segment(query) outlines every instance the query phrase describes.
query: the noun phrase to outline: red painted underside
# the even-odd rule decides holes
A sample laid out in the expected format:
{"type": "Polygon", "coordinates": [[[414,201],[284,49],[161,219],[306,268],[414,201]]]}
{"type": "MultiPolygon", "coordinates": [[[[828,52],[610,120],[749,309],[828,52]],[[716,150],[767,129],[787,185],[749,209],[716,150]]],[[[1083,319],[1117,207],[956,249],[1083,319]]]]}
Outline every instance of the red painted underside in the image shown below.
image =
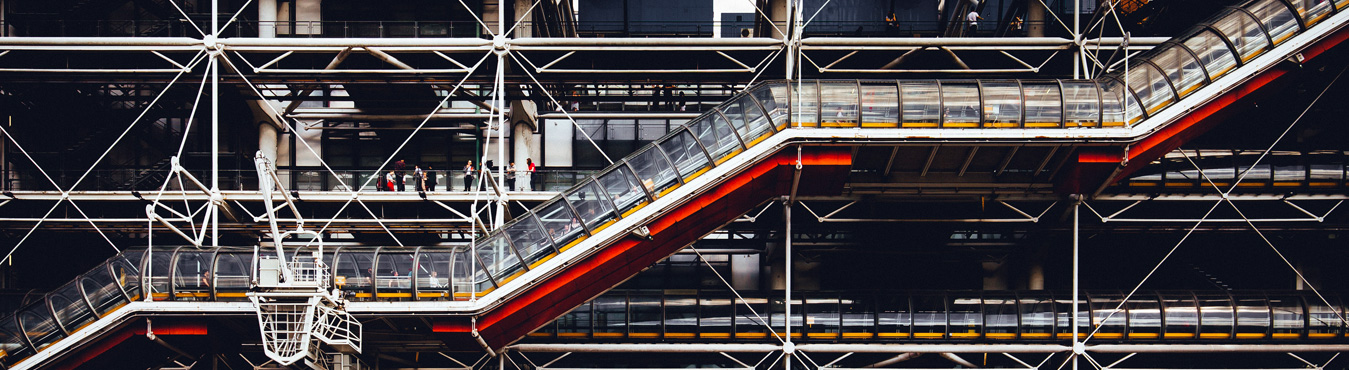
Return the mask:
{"type": "MultiPolygon", "coordinates": [[[[111,334],[105,335],[88,345],[84,346],[62,360],[54,364],[51,368],[63,370],[68,369],[75,369],[85,363],[103,354],[127,340],[137,336],[144,336],[147,331],[144,319],[133,319],[117,328],[111,334]]],[[[156,336],[190,335],[199,336],[208,334],[207,325],[204,318],[194,320],[178,319],[154,319],[152,329],[156,336]]]]}
{"type": "MultiPolygon", "coordinates": [[[[477,330],[492,348],[501,348],[609,289],[771,198],[789,194],[797,155],[794,149],[777,154],[726,180],[712,190],[699,195],[647,225],[651,233],[651,241],[627,237],[591,256],[479,317],[477,330]]],[[[842,147],[806,147],[802,153],[803,179],[798,188],[798,195],[839,194],[851,165],[851,149],[842,147]]],[[[466,320],[442,321],[434,324],[433,331],[445,334],[445,340],[453,345],[474,343],[467,333],[472,329],[466,320]]]]}
{"type": "MultiPolygon", "coordinates": [[[[1124,162],[1125,154],[1121,147],[1097,148],[1080,151],[1069,173],[1059,185],[1060,192],[1080,194],[1097,190],[1093,186],[1107,182],[1112,183],[1127,176],[1240,112],[1240,108],[1256,102],[1261,95],[1271,93],[1270,85],[1300,68],[1291,64],[1281,64],[1256,76],[1239,86],[1191,112],[1182,118],[1130,146],[1127,156],[1127,163],[1117,174],[1111,175],[1119,164],[1124,162]]],[[[1304,63],[1313,59],[1349,39],[1349,29],[1342,29],[1302,51],[1304,63]]]]}

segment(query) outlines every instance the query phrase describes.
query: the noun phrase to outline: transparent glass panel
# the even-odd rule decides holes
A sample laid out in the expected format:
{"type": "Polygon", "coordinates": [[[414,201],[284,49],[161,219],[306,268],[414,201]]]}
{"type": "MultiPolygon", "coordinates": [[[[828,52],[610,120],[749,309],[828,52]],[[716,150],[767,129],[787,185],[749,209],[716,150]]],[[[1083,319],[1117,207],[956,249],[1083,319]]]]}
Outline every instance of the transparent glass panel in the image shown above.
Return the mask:
{"type": "Polygon", "coordinates": [[[1265,338],[1271,327],[1271,311],[1267,301],[1264,296],[1244,295],[1235,297],[1236,303],[1236,339],[1254,339],[1265,338]]]}
{"type": "Polygon", "coordinates": [[[9,365],[14,363],[32,354],[31,348],[29,348],[18,327],[13,316],[9,316],[0,321],[0,364],[9,365]]]}
{"type": "Polygon", "coordinates": [[[978,128],[980,123],[980,106],[978,85],[972,82],[952,82],[950,83],[942,83],[943,127],[950,128],[978,128]]]}
{"type": "Polygon", "coordinates": [[[952,296],[948,304],[950,324],[950,338],[955,339],[965,339],[980,338],[983,324],[983,315],[981,307],[982,303],[982,299],[976,295],[964,295],[952,296]]]}
{"type": "Polygon", "coordinates": [[[1282,0],[1264,0],[1251,4],[1246,7],[1249,11],[1264,23],[1266,29],[1275,45],[1280,44],[1288,38],[1292,36],[1300,30],[1300,26],[1292,11],[1285,4],[1282,0]]]}
{"type": "Polygon", "coordinates": [[[788,120],[788,106],[787,85],[780,83],[774,83],[761,86],[752,91],[751,94],[762,105],[774,127],[785,128],[788,120]]]}
{"type": "Polygon", "coordinates": [[[596,298],[592,301],[593,313],[593,335],[598,338],[601,337],[614,337],[623,336],[627,331],[627,309],[625,297],[621,296],[604,295],[596,298]]]}
{"type": "Polygon", "coordinates": [[[1055,322],[1054,314],[1054,303],[1051,297],[1026,297],[1024,296],[1020,298],[1019,307],[1021,314],[1020,334],[1022,338],[1029,339],[1049,339],[1053,335],[1055,322]]]}
{"type": "Polygon", "coordinates": [[[1014,339],[1018,329],[1018,303],[1015,296],[1007,295],[996,295],[983,297],[983,317],[985,328],[985,337],[989,339],[1014,339]]]}
{"type": "Polygon", "coordinates": [[[842,326],[842,331],[844,339],[851,338],[870,338],[876,331],[876,301],[870,297],[840,298],[840,310],[842,326]]]}
{"type": "Polygon", "coordinates": [[[735,331],[737,338],[767,338],[766,320],[770,317],[760,316],[756,316],[754,312],[764,315],[768,313],[768,309],[767,300],[763,298],[751,298],[747,297],[744,304],[736,304],[735,331]],[[753,307],[753,312],[748,308],[753,307]],[[747,303],[750,307],[745,307],[747,303]]]}
{"type": "Polygon", "coordinates": [[[1162,293],[1161,295],[1166,326],[1165,339],[1187,339],[1196,337],[1200,322],[1200,313],[1195,297],[1188,293],[1162,293]]]}
{"type": "Polygon", "coordinates": [[[1132,125],[1143,119],[1142,112],[1132,94],[1128,92],[1118,80],[1106,79],[1100,82],[1102,107],[1102,126],[1109,127],[1132,125]]]}
{"type": "Polygon", "coordinates": [[[567,194],[566,199],[577,212],[584,223],[593,230],[611,221],[616,219],[616,213],[612,203],[602,191],[599,184],[595,181],[588,181],[583,184],[573,188],[573,190],[567,194]]]}
{"type": "Polygon", "coordinates": [[[732,331],[733,312],[734,312],[733,300],[728,297],[700,297],[699,302],[700,307],[699,334],[700,338],[730,338],[732,331]]]}
{"type": "Polygon", "coordinates": [[[177,254],[174,266],[174,272],[173,279],[175,300],[188,300],[209,299],[211,279],[209,270],[212,264],[213,252],[203,252],[180,250],[177,254]]]}
{"type": "Polygon", "coordinates": [[[1150,64],[1142,63],[1132,67],[1128,73],[1129,85],[1142,103],[1148,115],[1153,114],[1176,100],[1175,96],[1168,81],[1157,68],[1150,64]]]}
{"type": "Polygon", "coordinates": [[[1062,84],[1065,110],[1064,118],[1066,127],[1097,127],[1100,123],[1101,106],[1098,86],[1092,81],[1063,81],[1062,84]]]}
{"type": "Polygon", "coordinates": [[[172,265],[171,263],[173,251],[169,250],[149,253],[149,261],[147,261],[147,272],[152,294],[154,300],[164,300],[169,299],[170,285],[169,277],[171,273],[172,265]]]}
{"type": "Polygon", "coordinates": [[[858,86],[854,83],[845,83],[824,82],[820,84],[821,108],[821,127],[856,127],[858,119],[858,86]]]}
{"type": "Polygon", "coordinates": [[[1261,53],[1269,44],[1269,40],[1266,36],[1260,24],[1253,18],[1244,12],[1238,11],[1230,11],[1227,15],[1214,23],[1213,27],[1223,33],[1232,44],[1242,62],[1248,61],[1261,53]]]}
{"type": "Polygon", "coordinates": [[[877,324],[878,324],[877,335],[880,338],[908,338],[911,334],[913,323],[913,319],[910,308],[910,303],[908,297],[895,297],[882,297],[878,303],[877,324]]]}
{"type": "Polygon", "coordinates": [[[1297,339],[1301,337],[1301,332],[1305,325],[1305,320],[1303,307],[1303,303],[1300,297],[1288,296],[1283,296],[1275,297],[1271,296],[1269,300],[1273,321],[1273,339],[1297,339]]]}
{"type": "Polygon", "coordinates": [[[818,126],[818,122],[817,118],[819,111],[819,94],[817,86],[814,82],[806,83],[789,83],[795,93],[796,99],[792,101],[792,108],[791,106],[793,126],[800,127],[814,127],[818,126]]]}
{"type": "Polygon", "coordinates": [[[754,102],[753,98],[747,95],[743,95],[733,101],[721,106],[722,112],[741,136],[751,145],[770,132],[771,127],[761,108],[754,102]]]}
{"type": "Polygon", "coordinates": [[[1332,305],[1327,305],[1319,296],[1306,296],[1308,315],[1308,335],[1309,339],[1315,339],[1334,338],[1344,329],[1344,323],[1338,311],[1340,306],[1338,298],[1326,297],[1332,305]]]}
{"type": "Polygon", "coordinates": [[[409,252],[392,252],[382,251],[378,256],[376,275],[377,290],[382,293],[397,292],[410,292],[412,285],[411,276],[413,272],[413,254],[409,252]]]}
{"type": "Polygon", "coordinates": [[[451,287],[452,293],[455,293],[455,300],[466,299],[466,294],[462,299],[459,293],[464,292],[470,292],[475,288],[474,283],[479,273],[480,267],[472,259],[470,250],[465,247],[461,248],[456,248],[453,253],[451,269],[452,283],[451,287]]]}
{"type": "Polygon", "coordinates": [[[40,302],[30,306],[19,313],[18,316],[19,323],[33,345],[40,349],[54,342],[59,339],[64,335],[57,326],[51,315],[47,310],[46,302],[40,302]]]}
{"type": "Polygon", "coordinates": [[[559,337],[568,338],[583,338],[588,336],[591,330],[591,318],[592,306],[591,302],[586,302],[565,314],[557,320],[557,331],[559,337]]]}
{"type": "Polygon", "coordinates": [[[941,98],[937,81],[901,81],[902,105],[902,127],[925,128],[938,127],[940,122],[941,106],[941,98]]]}
{"type": "MultiPolygon", "coordinates": [[[[141,298],[141,275],[135,263],[126,259],[116,258],[110,263],[111,270],[114,279],[122,288],[133,301],[141,298]]],[[[139,253],[134,255],[140,255],[139,253]]]]}
{"type": "Polygon", "coordinates": [[[345,249],[337,254],[335,266],[334,280],[339,288],[349,292],[354,292],[357,297],[370,297],[370,290],[373,285],[374,251],[361,251],[349,250],[345,249]]]}
{"type": "Polygon", "coordinates": [[[233,253],[221,252],[217,258],[213,276],[217,296],[218,300],[241,300],[245,297],[245,293],[251,285],[250,283],[252,254],[248,252],[237,252],[233,253]]]}
{"type": "Polygon", "coordinates": [[[1197,295],[1197,301],[1199,305],[1200,323],[1200,339],[1226,339],[1231,338],[1235,325],[1235,314],[1231,297],[1224,294],[1197,295]]]}
{"type": "Polygon", "coordinates": [[[647,194],[640,188],[640,184],[636,179],[627,166],[617,166],[608,172],[598,177],[600,183],[608,194],[612,197],[618,212],[625,215],[636,207],[647,202],[647,194]]]}
{"type": "Polygon", "coordinates": [[[945,337],[947,320],[947,310],[944,297],[939,295],[934,296],[926,295],[922,295],[913,297],[913,333],[915,339],[940,339],[945,337]]]}
{"type": "Polygon", "coordinates": [[[1153,62],[1164,71],[1175,87],[1181,99],[1205,84],[1205,73],[1199,62],[1184,47],[1177,45],[1171,45],[1152,58],[1153,62]]]}
{"type": "Polygon", "coordinates": [[[81,277],[80,282],[88,299],[93,306],[97,315],[103,315],[119,307],[127,302],[126,298],[109,272],[106,265],[101,265],[81,277]]]}
{"type": "Polygon", "coordinates": [[[710,167],[711,161],[691,133],[682,130],[659,144],[660,148],[668,155],[681,176],[687,181],[697,176],[710,167]]]}
{"type": "Polygon", "coordinates": [[[698,312],[697,299],[692,296],[681,296],[667,295],[665,298],[665,338],[693,338],[698,331],[698,312]]]}
{"type": "Polygon", "coordinates": [[[1291,2],[1305,25],[1311,27],[1323,19],[1329,14],[1332,8],[1331,0],[1292,0],[1291,2]]]}
{"type": "Polygon", "coordinates": [[[662,320],[663,322],[662,299],[660,295],[629,295],[629,306],[630,314],[632,318],[629,325],[630,336],[636,338],[657,338],[662,332],[662,320]]]}
{"type": "Polygon", "coordinates": [[[417,269],[416,274],[418,295],[418,299],[441,299],[450,297],[451,258],[454,254],[447,252],[427,252],[423,251],[417,255],[417,269]]]}
{"type": "Polygon", "coordinates": [[[1024,82],[1021,87],[1025,103],[1025,128],[1057,128],[1062,126],[1064,106],[1059,84],[1055,82],[1024,82]]]}
{"type": "Polygon", "coordinates": [[[722,116],[714,112],[710,116],[705,116],[689,126],[690,131],[695,135],[715,161],[718,164],[740,151],[742,147],[736,135],[722,116]]]}
{"type": "Polygon", "coordinates": [[[1102,339],[1122,339],[1128,314],[1127,310],[1128,306],[1121,305],[1122,299],[1122,294],[1092,294],[1090,298],[1090,305],[1092,312],[1091,326],[1099,327],[1095,337],[1102,339]]]}
{"type": "Polygon", "coordinates": [[[1161,308],[1158,301],[1154,297],[1142,296],[1135,296],[1128,301],[1125,306],[1128,310],[1128,338],[1135,339],[1155,339],[1159,338],[1161,332],[1162,316],[1161,308]]]}
{"type": "MultiPolygon", "coordinates": [[[[479,242],[475,248],[477,257],[488,274],[499,284],[504,284],[518,272],[523,270],[520,260],[511,250],[503,233],[498,233],[479,242]]],[[[480,284],[479,291],[485,290],[488,286],[480,284]]]]}
{"type": "Polygon", "coordinates": [[[1077,312],[1077,317],[1079,338],[1086,338],[1091,331],[1093,322],[1090,314],[1089,299],[1084,295],[1079,297],[1076,310],[1072,303],[1072,297],[1068,297],[1063,295],[1055,295],[1055,315],[1056,337],[1060,339],[1071,339],[1073,330],[1073,312],[1077,312]]]}
{"type": "Polygon", "coordinates": [[[84,299],[77,282],[71,282],[49,294],[47,298],[52,310],[56,315],[59,324],[68,332],[73,332],[93,321],[94,315],[90,307],[84,299]]]}
{"type": "Polygon", "coordinates": [[[1236,67],[1236,60],[1232,50],[1219,36],[1211,31],[1205,30],[1185,40],[1183,45],[1195,53],[1203,64],[1211,80],[1215,80],[1236,67]]]}
{"type": "Polygon", "coordinates": [[[832,297],[819,297],[818,293],[815,297],[808,297],[805,301],[805,328],[807,331],[807,336],[815,338],[836,338],[840,330],[839,311],[839,299],[832,297]]]}
{"type": "Polygon", "coordinates": [[[513,245],[528,265],[540,260],[554,251],[550,238],[544,231],[533,214],[527,214],[505,227],[505,232],[509,237],[513,245]]]}
{"type": "Polygon", "coordinates": [[[897,85],[893,84],[863,84],[861,88],[861,127],[884,127],[889,128],[898,127],[899,111],[899,101],[897,85]]]}
{"type": "Polygon", "coordinates": [[[984,128],[1021,128],[1022,100],[1022,94],[1017,81],[984,81],[981,86],[983,100],[984,128]]]}
{"type": "Polygon", "coordinates": [[[536,208],[537,212],[535,213],[543,227],[559,250],[564,250],[584,236],[584,230],[577,215],[563,202],[555,200],[543,206],[536,208]]]}
{"type": "Polygon", "coordinates": [[[639,182],[648,191],[657,197],[662,196],[665,192],[678,184],[678,177],[670,163],[657,146],[648,146],[647,148],[634,155],[628,160],[639,182]]]}

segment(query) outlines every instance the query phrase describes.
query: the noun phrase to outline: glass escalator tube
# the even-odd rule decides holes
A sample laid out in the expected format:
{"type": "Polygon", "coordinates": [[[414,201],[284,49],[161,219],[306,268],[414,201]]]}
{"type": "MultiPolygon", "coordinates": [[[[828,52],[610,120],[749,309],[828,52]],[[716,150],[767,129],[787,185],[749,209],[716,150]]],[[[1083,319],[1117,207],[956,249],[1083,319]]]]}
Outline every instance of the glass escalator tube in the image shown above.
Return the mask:
{"type": "MultiPolygon", "coordinates": [[[[253,252],[246,250],[223,250],[217,253],[214,266],[211,270],[212,286],[215,292],[215,299],[221,301],[247,301],[246,293],[251,286],[253,252]]],[[[328,251],[330,256],[333,251],[328,251]]]]}
{"type": "MultiPolygon", "coordinates": [[[[859,103],[858,85],[856,81],[821,81],[819,85],[820,93],[820,126],[831,128],[845,128],[858,127],[859,103]]],[[[747,137],[754,137],[754,135],[747,135],[747,137]]]]}
{"type": "Polygon", "coordinates": [[[884,83],[863,82],[860,87],[861,120],[859,125],[864,128],[894,128],[899,127],[899,118],[900,112],[898,86],[897,81],[888,81],[884,83]]]}
{"type": "Polygon", "coordinates": [[[1234,294],[1236,321],[1235,339],[1239,341],[1248,340],[1264,340],[1270,337],[1272,325],[1272,311],[1268,300],[1262,292],[1244,292],[1234,294]]]}
{"type": "Polygon", "coordinates": [[[440,248],[420,247],[416,255],[416,263],[415,300],[448,300],[453,299],[452,282],[452,265],[453,253],[451,249],[440,248]]]}
{"type": "Polygon", "coordinates": [[[57,323],[65,333],[69,334],[77,331],[95,320],[93,309],[85,298],[78,280],[72,281],[48,294],[45,299],[50,309],[54,314],[57,323]]]}
{"type": "Polygon", "coordinates": [[[395,301],[411,300],[413,296],[412,275],[414,271],[414,257],[415,249],[400,247],[381,247],[376,252],[374,270],[375,281],[374,288],[376,300],[395,301]]]}
{"type": "Polygon", "coordinates": [[[1200,309],[1198,301],[1192,292],[1163,292],[1159,294],[1161,301],[1161,305],[1163,312],[1164,333],[1161,339],[1172,340],[1188,340],[1198,338],[1200,326],[1200,309]]]}
{"type": "Polygon", "coordinates": [[[211,271],[212,263],[215,258],[215,250],[188,248],[184,247],[179,249],[173,256],[170,281],[172,282],[172,300],[191,301],[198,301],[213,300],[211,280],[211,271]]]}
{"type": "MultiPolygon", "coordinates": [[[[525,262],[529,269],[536,267],[558,252],[557,251],[550,237],[546,234],[542,225],[532,212],[528,212],[517,218],[503,228],[508,236],[508,239],[525,262]]],[[[579,192],[590,188],[583,186],[573,192],[579,192]]],[[[593,214],[594,210],[591,208],[592,218],[600,217],[593,214]]],[[[580,205],[587,206],[593,206],[587,202],[580,205]]],[[[611,214],[613,211],[605,211],[605,214],[611,214]]],[[[583,218],[583,223],[591,223],[583,218]]],[[[595,201],[600,201],[599,199],[591,198],[595,201]]],[[[578,211],[581,207],[575,207],[578,211]]]]}

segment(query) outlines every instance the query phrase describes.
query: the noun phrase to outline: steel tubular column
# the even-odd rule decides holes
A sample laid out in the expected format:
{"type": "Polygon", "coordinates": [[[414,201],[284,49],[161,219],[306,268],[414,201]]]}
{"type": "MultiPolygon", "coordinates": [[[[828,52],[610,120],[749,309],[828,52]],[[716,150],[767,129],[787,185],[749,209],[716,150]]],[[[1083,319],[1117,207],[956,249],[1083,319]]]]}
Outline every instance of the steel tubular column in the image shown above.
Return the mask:
{"type": "Polygon", "coordinates": [[[792,256],[793,252],[792,247],[792,221],[791,217],[792,201],[789,199],[784,201],[785,239],[785,266],[784,270],[785,282],[785,298],[784,307],[785,318],[784,322],[785,328],[785,340],[783,344],[783,351],[785,356],[783,360],[784,370],[791,370],[792,368],[790,361],[794,354],[794,344],[792,341],[792,327],[791,323],[792,319],[792,295],[793,261],[792,256]]]}
{"type": "Polygon", "coordinates": [[[1072,308],[1073,315],[1072,318],[1072,366],[1073,370],[1078,370],[1078,356],[1082,355],[1082,344],[1079,340],[1080,310],[1079,300],[1080,296],[1079,251],[1079,243],[1080,221],[1079,213],[1081,202],[1080,195],[1075,195],[1076,198],[1073,205],[1072,251],[1072,308]]]}

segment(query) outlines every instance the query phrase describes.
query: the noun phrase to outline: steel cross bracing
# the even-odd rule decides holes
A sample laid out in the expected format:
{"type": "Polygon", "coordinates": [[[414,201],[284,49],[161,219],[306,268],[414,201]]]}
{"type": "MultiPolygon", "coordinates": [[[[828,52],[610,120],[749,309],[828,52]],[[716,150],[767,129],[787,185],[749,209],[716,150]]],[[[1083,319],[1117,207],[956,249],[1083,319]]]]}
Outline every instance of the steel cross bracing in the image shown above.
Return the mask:
{"type": "MultiPolygon", "coordinates": [[[[788,60],[800,59],[808,62],[820,72],[862,73],[911,72],[903,70],[872,66],[848,68],[844,65],[854,54],[869,51],[938,49],[944,52],[985,51],[994,47],[1007,51],[1024,50],[1038,52],[1041,57],[1047,52],[1052,59],[1059,51],[1076,49],[1072,47],[1094,44],[1076,31],[1074,40],[1051,39],[1047,40],[1025,40],[1027,44],[1007,45],[1005,39],[986,40],[970,39],[969,44],[952,42],[935,45],[921,41],[898,40],[894,41],[831,39],[802,39],[798,30],[806,25],[798,15],[793,26],[797,31],[790,40],[754,39],[722,43],[710,41],[705,44],[701,41],[652,39],[644,40],[579,40],[515,39],[499,36],[491,40],[438,40],[429,42],[421,40],[374,40],[352,39],[333,40],[287,39],[217,39],[212,32],[201,39],[135,39],[131,40],[104,38],[98,39],[53,39],[49,40],[29,39],[0,40],[0,49],[6,50],[0,56],[0,65],[8,54],[11,59],[29,51],[97,53],[128,53],[167,63],[175,68],[119,69],[100,68],[96,63],[89,68],[74,68],[46,66],[40,64],[0,67],[0,72],[21,73],[53,72],[83,74],[154,73],[164,74],[197,72],[193,64],[200,61],[196,55],[206,55],[209,77],[204,73],[203,79],[211,79],[212,90],[218,90],[221,82],[241,81],[263,99],[274,97],[256,91],[257,86],[263,84],[284,83],[283,77],[268,78],[267,74],[292,75],[374,74],[415,77],[428,73],[465,74],[464,79],[458,80],[461,86],[476,70],[476,66],[469,68],[459,60],[486,53],[497,53],[497,72],[493,83],[498,107],[504,106],[504,88],[507,78],[504,73],[506,56],[521,61],[529,78],[517,82],[543,84],[534,76],[546,76],[550,73],[580,74],[585,73],[605,73],[623,76],[634,73],[685,73],[689,72],[758,75],[776,54],[788,60]],[[599,69],[568,68],[570,62],[585,60],[586,53],[635,52],[653,48],[670,48],[662,51],[717,55],[720,59],[712,58],[728,65],[728,68],[697,68],[690,66],[675,66],[659,69],[617,68],[599,69]],[[391,67],[387,69],[284,69],[287,59],[307,54],[315,54],[322,59],[332,55],[335,61],[342,53],[367,53],[387,62],[391,67]],[[820,64],[806,52],[817,51],[816,58],[822,58],[826,52],[852,47],[847,55],[820,64]],[[237,77],[221,77],[220,67],[226,67],[237,73],[237,77]],[[249,70],[238,67],[249,66],[255,76],[251,78],[244,75],[249,70]],[[586,45],[567,44],[570,42],[579,42],[586,45]],[[424,58],[414,59],[413,55],[424,58]]],[[[998,347],[966,346],[939,347],[922,347],[887,346],[883,349],[805,344],[793,346],[755,348],[753,351],[799,353],[803,356],[792,356],[805,367],[827,367],[833,363],[820,365],[805,354],[812,352],[824,353],[833,352],[851,353],[872,351],[893,352],[919,352],[926,351],[944,353],[967,352],[988,353],[1040,352],[1058,353],[1075,349],[1061,346],[1027,347],[1006,346],[998,347]]],[[[211,218],[202,221],[200,235],[207,235],[207,223],[212,224],[209,234],[218,234],[222,208],[227,206],[226,201],[234,202],[244,209],[242,201],[265,201],[242,191],[235,199],[225,198],[228,193],[220,188],[218,169],[214,166],[201,195],[188,196],[185,192],[176,200],[208,203],[207,210],[211,218]]],[[[910,138],[929,138],[957,140],[991,139],[984,134],[955,133],[926,130],[901,131],[897,131],[855,135],[852,140],[867,141],[873,136],[899,139],[910,138]]],[[[508,200],[518,200],[517,196],[498,193],[489,195],[475,193],[472,200],[484,200],[497,204],[491,217],[480,216],[474,205],[467,216],[447,206],[446,210],[461,216],[454,220],[486,224],[475,219],[486,218],[495,219],[494,225],[500,224],[508,200]]],[[[59,194],[21,193],[12,196],[10,200],[43,199],[54,199],[58,204],[63,201],[74,202],[72,197],[82,196],[91,200],[141,200],[141,196],[134,194],[128,199],[125,194],[81,194],[71,190],[62,190],[59,194]]],[[[1079,140],[1135,138],[1152,131],[1156,127],[1143,127],[1134,129],[1104,130],[1100,133],[1076,133],[1048,131],[1038,131],[1034,134],[1046,133],[1079,140]]],[[[383,220],[361,201],[368,195],[359,192],[360,186],[348,186],[354,191],[312,194],[317,199],[327,197],[333,201],[342,203],[341,209],[346,209],[353,201],[363,207],[374,221],[387,231],[383,220]]],[[[228,304],[210,303],[193,304],[189,307],[166,303],[136,302],[137,310],[128,309],[122,312],[138,312],[142,309],[158,312],[172,312],[180,307],[195,312],[210,311],[215,305],[228,311],[228,304]]],[[[1037,72],[1040,64],[1032,63],[1039,60],[1015,56],[1015,52],[999,52],[1022,65],[1024,69],[986,69],[980,72],[1037,72]]],[[[1146,352],[1154,349],[1137,347],[1100,345],[1082,347],[1074,351],[1079,355],[1095,352],[1102,353],[1120,351],[1146,352]]],[[[384,313],[405,310],[410,307],[395,303],[373,303],[369,305],[353,303],[352,312],[359,312],[364,308],[376,308],[369,312],[384,313]]],[[[795,135],[794,139],[807,141],[832,142],[844,141],[832,134],[807,134],[795,135]]],[[[1261,347],[1265,350],[1284,351],[1340,351],[1345,349],[1337,347],[1314,348],[1300,346],[1296,348],[1261,347]]],[[[1166,350],[1222,351],[1235,349],[1230,347],[1216,348],[1175,348],[1166,350]]],[[[1113,47],[1125,41],[1119,40],[1099,39],[1094,45],[1113,47]]],[[[1007,131],[1013,135],[1008,140],[1026,140],[1032,133],[1007,131]]],[[[156,195],[165,199],[175,199],[167,187],[161,187],[161,191],[156,195]]],[[[212,114],[219,114],[218,94],[212,94],[212,114]]],[[[1309,38],[1303,41],[1285,44],[1290,50],[1310,42],[1315,38],[1309,38]]],[[[519,345],[511,348],[518,351],[542,351],[540,348],[519,345]]],[[[1262,57],[1268,66],[1281,57],[1270,57],[1278,53],[1270,53],[1262,57]]],[[[281,122],[284,129],[294,129],[299,122],[281,122]]],[[[1236,82],[1232,82],[1210,90],[1214,92],[1224,91],[1236,82]]],[[[503,122],[504,110],[497,109],[496,122],[503,122]]],[[[1126,49],[1140,47],[1140,40],[1132,40],[1126,49]]],[[[1156,121],[1158,125],[1177,117],[1175,112],[1169,117],[1156,121]]],[[[1206,100],[1199,99],[1183,105],[1192,107],[1206,100]]],[[[392,195],[389,200],[402,200],[408,196],[392,195]]],[[[802,6],[797,2],[793,7],[799,16],[802,6]]],[[[439,104],[427,118],[431,119],[440,109],[439,104]]],[[[274,117],[288,118],[282,112],[273,112],[274,117]]],[[[454,195],[437,195],[447,200],[456,199],[454,195]]],[[[1080,54],[1074,57],[1076,67],[1078,60],[1088,58],[1080,54]]],[[[1186,111],[1181,107],[1173,107],[1170,112],[1186,111]]],[[[716,352],[732,351],[723,345],[716,352]]],[[[213,129],[218,129],[218,120],[212,120],[213,129]]],[[[218,134],[212,138],[213,143],[220,143],[218,134]]],[[[133,218],[139,222],[148,222],[148,218],[133,218]]],[[[694,347],[684,346],[682,350],[695,351],[694,347]]],[[[1237,348],[1234,350],[1261,350],[1253,348],[1237,348]]],[[[331,225],[338,217],[334,217],[326,221],[331,225]]],[[[1027,368],[1039,368],[1027,364],[1018,359],[1027,368]]],[[[181,221],[191,222],[191,217],[183,217],[181,221]]],[[[961,361],[957,355],[951,360],[957,363],[961,361]]],[[[708,59],[694,56],[687,60],[708,59]]],[[[223,28],[213,24],[212,29],[219,30],[223,28]]],[[[942,71],[950,73],[967,73],[959,71],[942,71]]],[[[504,142],[498,141],[495,145],[505,146],[504,142]]],[[[510,356],[502,356],[503,364],[510,356]]],[[[788,77],[801,75],[789,72],[788,77]]],[[[271,104],[264,104],[271,109],[276,109],[271,104]]],[[[499,19],[497,25],[507,24],[499,19]]],[[[1079,20],[1074,19],[1074,30],[1079,20]]],[[[254,222],[258,221],[260,216],[254,216],[254,222]]],[[[38,219],[39,224],[48,217],[38,219]]],[[[496,132],[501,133],[501,128],[497,126],[496,132]]],[[[290,88],[297,92],[301,88],[290,88]]],[[[102,58],[89,58],[95,61],[102,58]]],[[[300,220],[299,214],[294,220],[300,220]]]]}

